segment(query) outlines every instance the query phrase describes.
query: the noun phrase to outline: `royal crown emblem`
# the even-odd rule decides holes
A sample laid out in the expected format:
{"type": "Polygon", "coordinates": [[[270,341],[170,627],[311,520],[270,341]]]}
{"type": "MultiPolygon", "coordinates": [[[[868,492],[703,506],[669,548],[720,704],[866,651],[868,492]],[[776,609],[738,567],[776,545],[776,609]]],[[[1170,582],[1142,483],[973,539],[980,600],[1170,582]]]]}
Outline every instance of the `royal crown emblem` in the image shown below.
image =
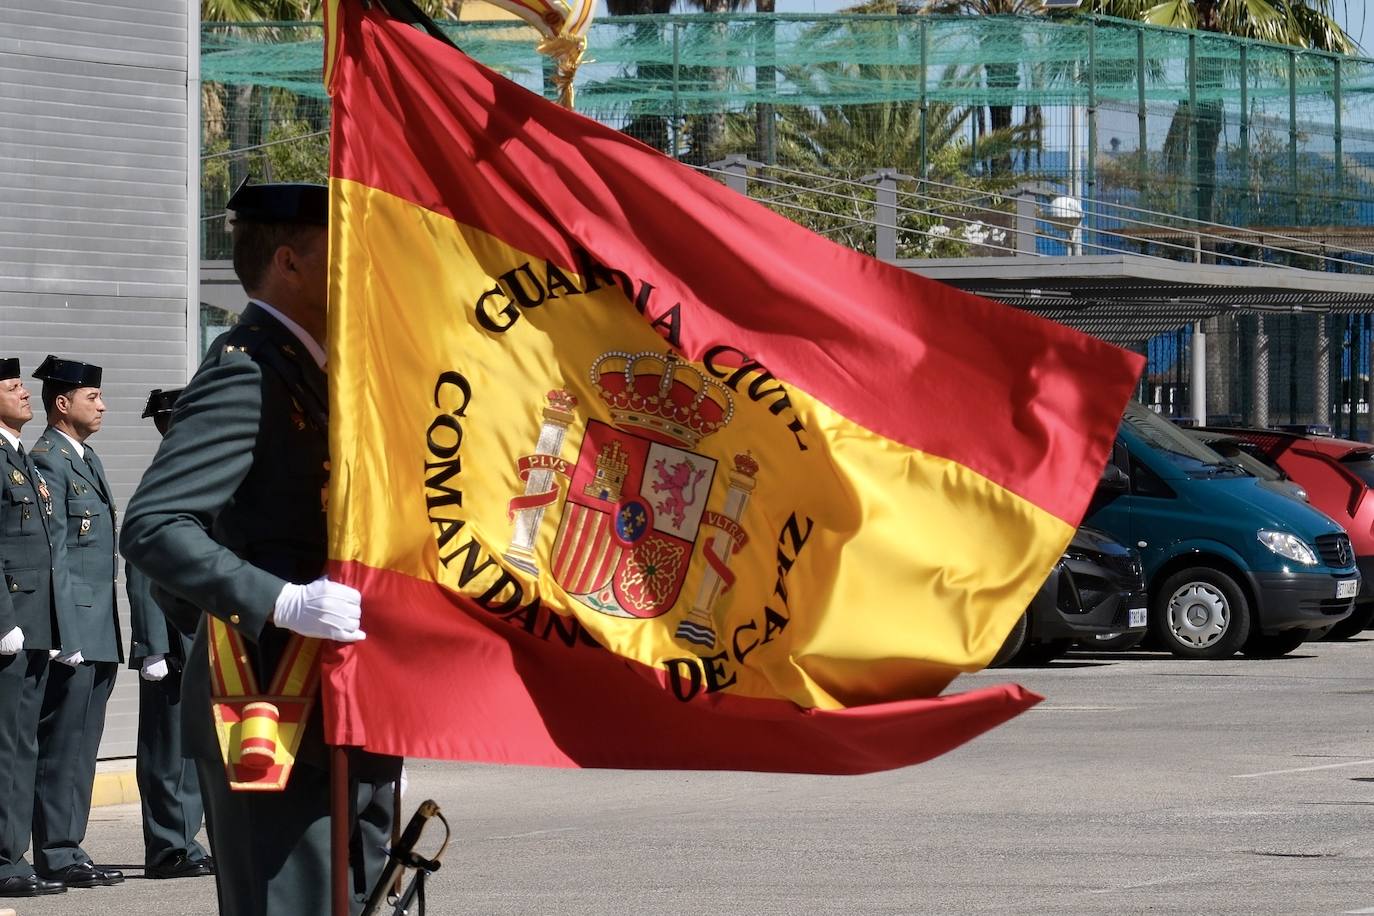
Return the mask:
{"type": "Polygon", "coordinates": [[[676,605],[704,528],[717,529],[704,549],[708,567],[698,596],[676,636],[701,645],[715,645],[712,607],[733,581],[726,558],[747,540],[738,521],[758,467],[750,456],[738,456],[727,487],[725,513],[711,512],[707,505],[717,473],[717,460],[695,449],[731,422],[735,408],[730,390],[672,352],[605,352],[590,365],[588,380],[606,407],[611,422],[587,421],[575,463],[560,458],[564,440],[575,419],[576,398],[562,388],[549,392],[535,454],[521,458],[518,467],[526,489],[509,504],[516,528],[504,558],[513,565],[535,575],[545,566],[568,595],[587,607],[610,616],[647,619],[663,615],[676,605]],[[560,495],[555,477],[566,481],[558,529],[550,555],[541,562],[534,551],[540,521],[560,495]],[[738,486],[740,460],[752,465],[745,491],[738,486]]]}
{"type": "Polygon", "coordinates": [[[620,429],[639,433],[652,440],[666,441],[691,447],[729,423],[734,413],[733,401],[727,388],[671,354],[647,351],[631,354],[614,350],[601,356],[591,367],[591,381],[610,409],[613,424],[620,429]]]}

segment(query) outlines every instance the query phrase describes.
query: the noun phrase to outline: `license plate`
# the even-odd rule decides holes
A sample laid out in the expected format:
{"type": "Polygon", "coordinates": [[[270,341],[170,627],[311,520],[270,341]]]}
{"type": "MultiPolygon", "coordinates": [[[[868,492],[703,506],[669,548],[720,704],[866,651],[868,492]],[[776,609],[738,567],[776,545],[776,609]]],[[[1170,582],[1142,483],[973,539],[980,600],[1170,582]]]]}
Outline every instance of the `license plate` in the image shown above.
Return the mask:
{"type": "Polygon", "coordinates": [[[1147,608],[1130,608],[1128,611],[1128,626],[1132,628],[1137,628],[1146,626],[1147,620],[1147,608]]]}
{"type": "Polygon", "coordinates": [[[1335,597],[1338,599],[1355,597],[1359,589],[1359,579],[1355,578],[1339,580],[1336,583],[1336,592],[1335,597]]]}

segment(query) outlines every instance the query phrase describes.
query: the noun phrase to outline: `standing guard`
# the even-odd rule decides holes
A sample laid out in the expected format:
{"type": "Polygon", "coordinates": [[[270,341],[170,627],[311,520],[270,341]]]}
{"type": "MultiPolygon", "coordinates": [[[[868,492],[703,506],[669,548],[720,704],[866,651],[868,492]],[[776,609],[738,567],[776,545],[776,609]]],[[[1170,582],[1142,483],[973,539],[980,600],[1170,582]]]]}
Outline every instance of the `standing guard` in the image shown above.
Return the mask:
{"type": "MultiPolygon", "coordinates": [[[[186,747],[196,757],[211,839],[221,916],[259,916],[264,913],[321,916],[330,914],[330,766],[315,689],[319,678],[317,655],[323,641],[353,642],[364,638],[360,593],[327,578],[328,393],[324,369],[328,280],[328,189],[310,185],[244,185],[231,198],[234,270],[251,298],[237,325],[217,340],[177,402],[170,428],[132,499],[121,538],[123,553],[161,587],[203,612],[182,687],[186,747]]],[[[400,772],[400,759],[350,751],[354,912],[381,871],[393,814],[393,784],[400,772]]]]}
{"type": "Polygon", "coordinates": [[[0,647],[0,781],[0,898],[37,896],[66,892],[64,883],[40,878],[23,856],[29,844],[38,753],[38,724],[48,676],[49,651],[60,646],[54,576],[54,552],[61,550],[50,529],[53,511],[52,495],[18,438],[23,425],[33,418],[30,394],[21,379],[18,358],[0,359],[0,509],[0,647]]]}
{"type": "MultiPolygon", "coordinates": [[[[184,755],[181,722],[181,692],[182,672],[192,644],[198,613],[190,608],[190,618],[172,616],[186,607],[164,593],[154,597],[149,579],[130,562],[126,566],[126,584],[131,610],[131,643],[128,666],[140,672],[136,775],[141,800],[145,857],[145,877],[160,879],[214,875],[213,860],[195,838],[202,823],[203,809],[195,762],[184,755]],[[171,604],[171,613],[164,612],[160,602],[171,604]],[[179,622],[188,629],[184,632],[178,628],[179,622]]],[[[165,436],[179,389],[151,391],[142,418],[151,418],[160,435],[165,436]]]]}
{"type": "Polygon", "coordinates": [[[86,440],[100,429],[105,406],[101,396],[101,367],[49,355],[33,376],[43,381],[42,398],[49,425],[32,449],[33,459],[55,499],[52,532],[64,555],[56,568],[62,636],[61,651],[51,663],[39,723],[39,753],[33,814],[34,866],[40,875],[74,888],[117,884],[125,880],[120,870],[95,865],[82,847],[89,816],[98,750],[104,728],[106,708],[123,657],[116,607],[116,509],[101,462],[86,440]]]}

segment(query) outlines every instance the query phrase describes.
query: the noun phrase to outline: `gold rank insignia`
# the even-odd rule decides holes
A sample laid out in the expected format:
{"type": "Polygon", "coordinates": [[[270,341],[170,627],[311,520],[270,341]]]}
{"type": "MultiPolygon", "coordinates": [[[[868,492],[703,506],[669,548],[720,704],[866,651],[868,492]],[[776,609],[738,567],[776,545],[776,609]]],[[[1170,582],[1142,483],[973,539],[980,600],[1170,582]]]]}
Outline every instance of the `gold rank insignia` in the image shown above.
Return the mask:
{"type": "Polygon", "coordinates": [[[91,518],[82,518],[80,523],[79,534],[83,535],[89,533],[91,526],[91,518]]]}
{"type": "Polygon", "coordinates": [[[22,473],[19,470],[15,469],[11,471],[10,478],[13,483],[17,485],[21,485],[25,483],[26,479],[22,473]]]}

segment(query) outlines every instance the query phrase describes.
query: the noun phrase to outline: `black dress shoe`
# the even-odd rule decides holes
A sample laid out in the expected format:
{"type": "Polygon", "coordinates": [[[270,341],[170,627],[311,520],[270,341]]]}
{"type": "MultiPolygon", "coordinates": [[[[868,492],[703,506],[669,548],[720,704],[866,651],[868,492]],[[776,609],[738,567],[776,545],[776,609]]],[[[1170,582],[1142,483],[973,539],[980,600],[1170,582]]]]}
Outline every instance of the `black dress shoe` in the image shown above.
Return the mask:
{"type": "Polygon", "coordinates": [[[67,888],[64,883],[43,879],[34,874],[29,876],[0,879],[0,897],[29,897],[65,893],[67,888]]]}
{"type": "Polygon", "coordinates": [[[215,874],[213,863],[209,858],[192,860],[184,853],[179,853],[173,858],[159,864],[146,866],[145,871],[145,877],[152,879],[166,879],[211,876],[215,874]]]}
{"type": "Polygon", "coordinates": [[[98,873],[103,877],[103,884],[107,886],[121,883],[125,880],[123,872],[118,869],[102,866],[94,865],[94,863],[87,863],[98,873]]]}
{"type": "Polygon", "coordinates": [[[58,881],[69,887],[84,888],[113,885],[123,882],[124,876],[120,870],[95,866],[91,861],[63,867],[43,876],[49,880],[58,881]]]}

